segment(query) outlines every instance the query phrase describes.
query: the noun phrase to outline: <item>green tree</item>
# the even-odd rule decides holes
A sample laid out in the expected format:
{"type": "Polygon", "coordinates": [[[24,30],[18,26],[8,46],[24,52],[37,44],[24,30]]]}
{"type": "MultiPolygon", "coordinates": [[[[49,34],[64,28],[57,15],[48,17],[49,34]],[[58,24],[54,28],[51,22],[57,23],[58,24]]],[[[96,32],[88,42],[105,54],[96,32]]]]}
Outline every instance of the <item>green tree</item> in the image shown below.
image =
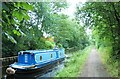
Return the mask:
{"type": "Polygon", "coordinates": [[[95,39],[96,43],[96,44],[99,48],[101,46],[105,46],[105,47],[110,45],[112,47],[111,56],[113,58],[118,59],[118,55],[120,50],[119,42],[120,36],[120,32],[118,31],[120,28],[120,17],[119,19],[120,15],[120,11],[119,6],[120,8],[119,2],[115,2],[111,3],[110,2],[106,3],[104,2],[96,3],[92,2],[94,3],[85,3],[83,7],[78,6],[77,9],[76,16],[77,20],[79,20],[80,22],[81,18],[86,25],[86,27],[91,27],[89,28],[93,29],[93,38],[95,39]]]}

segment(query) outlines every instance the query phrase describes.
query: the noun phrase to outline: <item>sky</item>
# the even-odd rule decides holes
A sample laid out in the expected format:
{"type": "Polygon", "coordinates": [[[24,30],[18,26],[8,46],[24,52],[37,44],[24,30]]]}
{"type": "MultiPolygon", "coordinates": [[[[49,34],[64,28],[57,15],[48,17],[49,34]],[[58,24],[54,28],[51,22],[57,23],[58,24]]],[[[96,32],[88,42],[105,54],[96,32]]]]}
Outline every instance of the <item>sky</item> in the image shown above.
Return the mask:
{"type": "MultiPolygon", "coordinates": [[[[67,9],[63,10],[63,12],[61,12],[71,17],[72,18],[76,17],[74,15],[74,14],[76,10],[76,4],[80,2],[85,3],[87,1],[85,0],[65,0],[67,1],[69,6],[68,7],[67,9]]],[[[90,35],[91,35],[91,29],[87,28],[86,31],[87,34],[90,35]]],[[[83,25],[83,23],[79,23],[82,25],[83,25]]]]}
{"type": "Polygon", "coordinates": [[[74,17],[74,13],[76,10],[76,4],[80,2],[84,3],[86,0],[65,0],[67,1],[69,6],[68,7],[67,9],[63,10],[63,13],[69,15],[70,17],[74,17]]]}

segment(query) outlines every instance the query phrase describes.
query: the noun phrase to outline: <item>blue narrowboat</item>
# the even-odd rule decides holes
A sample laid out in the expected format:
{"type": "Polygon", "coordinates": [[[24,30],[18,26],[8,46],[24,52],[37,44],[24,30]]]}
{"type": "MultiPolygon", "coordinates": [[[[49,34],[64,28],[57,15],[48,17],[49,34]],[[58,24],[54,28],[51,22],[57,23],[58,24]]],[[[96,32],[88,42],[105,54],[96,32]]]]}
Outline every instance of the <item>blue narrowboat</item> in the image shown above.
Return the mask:
{"type": "Polygon", "coordinates": [[[47,66],[52,64],[58,61],[60,61],[64,59],[65,57],[64,49],[53,49],[49,50],[30,50],[22,51],[18,52],[18,62],[16,62],[10,65],[11,68],[15,70],[15,73],[31,73],[35,71],[37,71],[43,69],[44,71],[44,67],[48,67],[47,66]]]}

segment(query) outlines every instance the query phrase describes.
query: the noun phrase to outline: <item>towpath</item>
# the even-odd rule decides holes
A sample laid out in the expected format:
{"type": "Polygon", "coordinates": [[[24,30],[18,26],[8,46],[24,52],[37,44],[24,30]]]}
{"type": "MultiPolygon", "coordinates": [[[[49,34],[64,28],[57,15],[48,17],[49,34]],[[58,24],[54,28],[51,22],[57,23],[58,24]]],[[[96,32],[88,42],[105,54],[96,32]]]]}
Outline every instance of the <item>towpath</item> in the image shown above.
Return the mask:
{"type": "Polygon", "coordinates": [[[95,48],[93,49],[92,49],[86,62],[82,72],[80,75],[80,77],[110,77],[110,75],[109,75],[101,61],[101,59],[99,55],[99,54],[95,48]]]}

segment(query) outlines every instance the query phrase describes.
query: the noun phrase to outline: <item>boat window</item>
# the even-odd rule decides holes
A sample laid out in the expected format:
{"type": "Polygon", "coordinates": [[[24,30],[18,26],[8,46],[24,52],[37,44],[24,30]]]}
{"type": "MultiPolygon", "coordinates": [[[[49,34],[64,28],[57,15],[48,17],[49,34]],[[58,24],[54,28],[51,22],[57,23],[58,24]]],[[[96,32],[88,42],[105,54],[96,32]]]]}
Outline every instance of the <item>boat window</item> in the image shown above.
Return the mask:
{"type": "Polygon", "coordinates": [[[42,56],[40,56],[40,62],[42,60],[42,56]]]}
{"type": "Polygon", "coordinates": [[[60,57],[62,55],[61,51],[60,53],[60,57]]]}
{"type": "Polygon", "coordinates": [[[52,59],[52,55],[51,53],[51,57],[52,59]]]}

